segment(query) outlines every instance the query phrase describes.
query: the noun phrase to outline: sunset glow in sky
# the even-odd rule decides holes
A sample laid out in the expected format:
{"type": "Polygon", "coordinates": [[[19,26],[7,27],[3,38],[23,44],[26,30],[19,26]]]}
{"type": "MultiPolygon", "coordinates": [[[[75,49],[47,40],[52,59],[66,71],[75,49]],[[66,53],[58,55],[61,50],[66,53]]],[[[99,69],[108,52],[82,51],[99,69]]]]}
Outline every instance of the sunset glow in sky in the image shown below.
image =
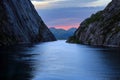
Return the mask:
{"type": "Polygon", "coordinates": [[[39,14],[42,18],[48,27],[52,27],[59,28],[68,29],[72,27],[79,27],[80,23],[85,19],[89,17],[90,17],[91,14],[95,13],[100,10],[103,10],[105,7],[111,0],[31,0],[37,10],[39,14]]]}

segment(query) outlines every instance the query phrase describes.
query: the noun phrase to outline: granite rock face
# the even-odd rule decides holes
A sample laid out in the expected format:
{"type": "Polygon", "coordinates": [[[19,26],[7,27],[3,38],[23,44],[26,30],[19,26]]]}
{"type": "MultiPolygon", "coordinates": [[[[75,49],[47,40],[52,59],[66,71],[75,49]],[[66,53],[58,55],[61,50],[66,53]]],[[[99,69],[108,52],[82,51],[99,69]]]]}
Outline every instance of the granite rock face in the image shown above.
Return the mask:
{"type": "Polygon", "coordinates": [[[47,27],[38,14],[35,9],[30,0],[1,0],[0,3],[0,45],[9,45],[23,43],[31,43],[45,41],[51,41],[56,40],[54,36],[47,27]]]}
{"type": "Polygon", "coordinates": [[[112,2],[108,4],[108,6],[102,11],[100,11],[95,14],[91,15],[91,17],[83,21],[80,26],[71,38],[69,38],[68,42],[72,42],[93,45],[107,46],[111,46],[120,47],[120,0],[112,0],[112,2]]]}

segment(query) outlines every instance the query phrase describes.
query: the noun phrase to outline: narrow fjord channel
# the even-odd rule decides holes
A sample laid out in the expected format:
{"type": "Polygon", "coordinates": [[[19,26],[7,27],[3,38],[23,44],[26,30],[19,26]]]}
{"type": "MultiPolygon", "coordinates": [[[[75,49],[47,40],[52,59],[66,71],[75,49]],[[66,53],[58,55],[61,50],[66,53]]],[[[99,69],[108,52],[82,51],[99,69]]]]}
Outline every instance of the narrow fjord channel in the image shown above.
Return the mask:
{"type": "Polygon", "coordinates": [[[41,43],[34,45],[30,46],[32,45],[27,46],[25,45],[21,47],[17,47],[17,46],[9,48],[9,50],[5,48],[1,48],[0,52],[1,54],[1,63],[4,64],[0,66],[1,71],[0,74],[1,74],[3,78],[8,78],[7,80],[120,80],[120,53],[119,49],[113,48],[101,48],[83,45],[77,44],[71,44],[67,43],[63,40],[58,41],[52,42],[41,43]],[[6,66],[7,64],[7,67],[3,67],[6,66]],[[7,55],[9,56],[4,56],[7,55]]]}

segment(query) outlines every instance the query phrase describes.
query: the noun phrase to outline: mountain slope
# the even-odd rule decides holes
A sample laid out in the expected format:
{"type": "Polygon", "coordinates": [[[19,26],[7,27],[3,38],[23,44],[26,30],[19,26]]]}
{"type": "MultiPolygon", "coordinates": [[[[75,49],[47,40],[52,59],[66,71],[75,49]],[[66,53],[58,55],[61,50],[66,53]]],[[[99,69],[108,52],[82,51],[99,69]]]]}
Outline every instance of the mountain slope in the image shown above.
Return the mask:
{"type": "Polygon", "coordinates": [[[68,42],[76,42],[84,44],[95,45],[110,46],[118,46],[116,47],[120,46],[120,0],[112,0],[112,2],[102,11],[100,11],[95,14],[94,14],[89,18],[82,22],[80,26],[74,34],[74,36],[70,38],[69,38],[68,42]]]}
{"type": "Polygon", "coordinates": [[[76,30],[76,28],[72,28],[68,30],[61,29],[51,28],[50,29],[53,34],[54,34],[57,39],[67,39],[71,36],[73,35],[73,34],[76,30]]]}
{"type": "Polygon", "coordinates": [[[0,45],[8,45],[22,43],[30,43],[44,41],[50,41],[55,40],[55,38],[51,32],[49,30],[40,17],[36,11],[34,7],[30,1],[31,0],[1,0],[0,3],[0,45]]]}

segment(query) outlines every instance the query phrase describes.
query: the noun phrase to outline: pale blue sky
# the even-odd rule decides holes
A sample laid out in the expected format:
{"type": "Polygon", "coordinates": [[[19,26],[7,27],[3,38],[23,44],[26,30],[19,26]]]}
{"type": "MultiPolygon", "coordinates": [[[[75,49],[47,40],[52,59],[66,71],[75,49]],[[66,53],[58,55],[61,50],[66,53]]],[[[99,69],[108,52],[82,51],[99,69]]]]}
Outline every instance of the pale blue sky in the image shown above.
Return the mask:
{"type": "Polygon", "coordinates": [[[59,8],[72,7],[98,7],[105,6],[112,0],[32,0],[32,3],[36,6],[34,7],[42,9],[45,8],[59,8]]]}
{"type": "Polygon", "coordinates": [[[67,29],[73,27],[79,27],[80,23],[85,19],[89,17],[90,17],[90,15],[95,13],[100,10],[103,10],[105,7],[111,0],[32,0],[32,2],[40,15],[48,27],[52,27],[61,28],[67,29]]]}

